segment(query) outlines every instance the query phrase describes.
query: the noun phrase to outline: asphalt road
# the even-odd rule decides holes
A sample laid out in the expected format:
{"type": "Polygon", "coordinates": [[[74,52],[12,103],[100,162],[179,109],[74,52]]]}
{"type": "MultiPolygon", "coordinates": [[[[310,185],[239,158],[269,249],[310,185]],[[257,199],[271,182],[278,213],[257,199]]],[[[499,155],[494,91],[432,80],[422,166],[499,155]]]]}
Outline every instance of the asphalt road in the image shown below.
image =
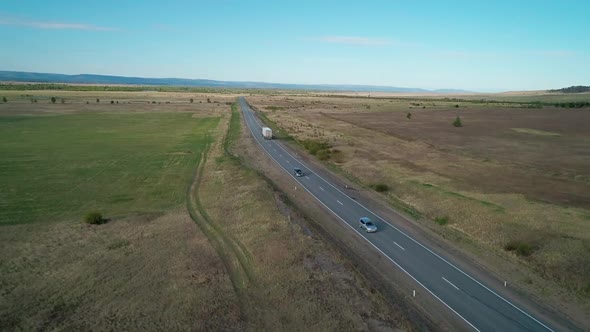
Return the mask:
{"type": "Polygon", "coordinates": [[[393,264],[402,270],[416,282],[449,309],[449,314],[455,314],[461,318],[467,326],[479,331],[554,331],[551,327],[499,295],[491,288],[461,270],[430,249],[424,244],[420,243],[351,198],[328,181],[318,175],[298,158],[289,153],[278,140],[267,140],[262,137],[261,124],[242,96],[239,100],[245,120],[255,139],[276,162],[283,169],[294,178],[300,188],[307,191],[344,223],[355,231],[393,264]],[[368,217],[376,223],[379,229],[377,233],[366,233],[359,228],[358,220],[362,217],[368,217]],[[293,168],[301,168],[306,176],[296,178],[293,173],[293,168]]]}

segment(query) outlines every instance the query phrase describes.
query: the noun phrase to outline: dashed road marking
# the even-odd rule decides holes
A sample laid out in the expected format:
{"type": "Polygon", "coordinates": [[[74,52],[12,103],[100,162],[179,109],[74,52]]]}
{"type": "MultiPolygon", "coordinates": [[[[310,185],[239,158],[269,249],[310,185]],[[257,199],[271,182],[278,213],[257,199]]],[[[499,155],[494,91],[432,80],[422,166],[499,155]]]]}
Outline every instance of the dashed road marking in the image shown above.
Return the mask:
{"type": "Polygon", "coordinates": [[[319,188],[323,191],[324,191],[324,188],[320,186],[319,188]]]}
{"type": "Polygon", "coordinates": [[[343,205],[343,203],[338,200],[336,201],[341,205],[343,205]]]}
{"type": "Polygon", "coordinates": [[[457,290],[458,290],[460,289],[444,277],[441,278],[448,283],[457,290]]]}
{"type": "Polygon", "coordinates": [[[405,248],[400,245],[396,242],[394,241],[393,243],[400,248],[405,251],[405,248]]]}

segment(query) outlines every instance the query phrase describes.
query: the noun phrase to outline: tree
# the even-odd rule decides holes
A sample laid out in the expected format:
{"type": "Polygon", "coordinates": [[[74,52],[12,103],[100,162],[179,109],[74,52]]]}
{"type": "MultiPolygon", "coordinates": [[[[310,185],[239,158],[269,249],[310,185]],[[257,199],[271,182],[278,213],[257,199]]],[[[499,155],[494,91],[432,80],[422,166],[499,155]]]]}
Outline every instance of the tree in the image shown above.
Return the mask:
{"type": "Polygon", "coordinates": [[[97,98],[96,101],[96,103],[100,103],[100,99],[97,98]]]}
{"type": "Polygon", "coordinates": [[[459,105],[457,104],[456,103],[455,108],[459,108],[459,105]]]}
{"type": "Polygon", "coordinates": [[[412,115],[410,112],[408,112],[406,117],[408,118],[406,119],[411,119],[412,115]]]}
{"type": "Polygon", "coordinates": [[[210,98],[207,98],[207,103],[211,103],[211,102],[210,98]]]}
{"type": "Polygon", "coordinates": [[[112,99],[110,103],[113,104],[114,104],[114,101],[112,99]]]}
{"type": "Polygon", "coordinates": [[[56,98],[55,97],[51,97],[51,101],[54,105],[56,102],[56,98]]]}
{"type": "Polygon", "coordinates": [[[460,118],[458,115],[453,123],[453,126],[458,127],[462,127],[462,123],[460,118]]]}
{"type": "Polygon", "coordinates": [[[3,97],[2,100],[4,103],[7,103],[7,98],[5,97],[3,97]]]}
{"type": "Polygon", "coordinates": [[[190,98],[190,103],[193,103],[194,101],[194,99],[192,98],[190,98]]]}

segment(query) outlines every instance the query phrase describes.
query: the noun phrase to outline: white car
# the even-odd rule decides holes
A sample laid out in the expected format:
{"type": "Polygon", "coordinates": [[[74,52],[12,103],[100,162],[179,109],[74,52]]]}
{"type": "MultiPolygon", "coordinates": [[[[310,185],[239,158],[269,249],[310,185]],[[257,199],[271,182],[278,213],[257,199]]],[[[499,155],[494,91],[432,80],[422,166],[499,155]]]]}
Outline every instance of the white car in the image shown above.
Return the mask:
{"type": "Polygon", "coordinates": [[[373,233],[377,231],[377,227],[370,219],[366,217],[362,217],[359,221],[359,226],[361,229],[365,229],[367,233],[373,233]]]}

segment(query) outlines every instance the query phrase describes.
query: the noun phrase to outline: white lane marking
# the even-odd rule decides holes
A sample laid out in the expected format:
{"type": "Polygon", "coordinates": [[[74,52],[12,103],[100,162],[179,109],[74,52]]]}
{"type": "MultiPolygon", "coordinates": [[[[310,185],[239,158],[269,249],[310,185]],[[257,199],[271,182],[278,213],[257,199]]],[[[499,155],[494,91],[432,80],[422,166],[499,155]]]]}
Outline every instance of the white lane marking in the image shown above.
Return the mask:
{"type": "Polygon", "coordinates": [[[341,205],[343,205],[343,203],[338,200],[336,201],[341,205]]]}
{"type": "Polygon", "coordinates": [[[324,191],[324,188],[320,186],[319,188],[323,191],[324,191]]]}
{"type": "Polygon", "coordinates": [[[307,178],[308,180],[311,179],[307,176],[304,177],[307,178]]]}
{"type": "Polygon", "coordinates": [[[394,241],[393,243],[400,248],[405,251],[405,248],[400,245],[396,242],[394,241]]]}
{"type": "Polygon", "coordinates": [[[458,290],[460,289],[444,277],[441,278],[457,290],[458,290]]]}
{"type": "MultiPolygon", "coordinates": [[[[408,235],[397,227],[382,218],[357,201],[350,199],[366,211],[372,214],[377,218],[390,226],[403,235],[429,252],[447,264],[479,285],[517,310],[526,316],[551,332],[555,332],[555,331],[518,307],[474,278],[427,247],[408,235]]],[[[346,194],[316,173],[317,177],[319,178],[342,194],[348,198],[346,194]]],[[[277,142],[277,146],[288,154],[291,154],[277,142]]],[[[396,211],[393,211],[399,216],[407,220],[407,219],[396,211]]],[[[301,163],[307,168],[310,169],[305,163],[301,163]]],[[[471,326],[477,330],[473,325],[468,322],[471,326]]],[[[466,321],[466,320],[457,313],[462,318],[466,321]]]]}
{"type": "Polygon", "coordinates": [[[289,163],[291,162],[287,159],[286,162],[289,163]]]}

